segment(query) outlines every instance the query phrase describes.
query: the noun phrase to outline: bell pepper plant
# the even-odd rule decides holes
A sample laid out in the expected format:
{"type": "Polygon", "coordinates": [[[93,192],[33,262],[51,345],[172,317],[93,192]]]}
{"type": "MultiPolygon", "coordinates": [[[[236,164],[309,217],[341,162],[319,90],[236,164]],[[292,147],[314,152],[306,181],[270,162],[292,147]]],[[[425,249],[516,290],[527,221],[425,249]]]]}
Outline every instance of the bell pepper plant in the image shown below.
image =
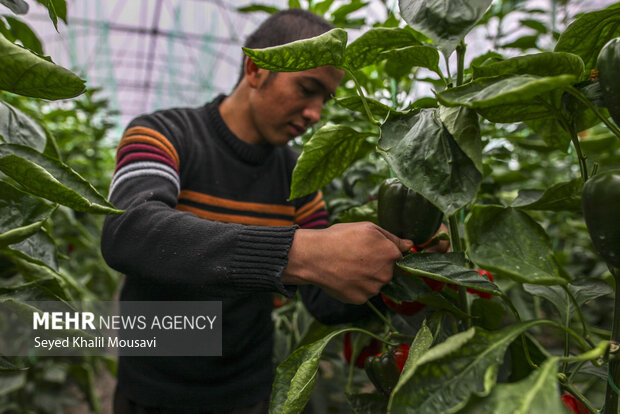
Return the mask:
{"type": "Polygon", "coordinates": [[[329,341],[342,333],[357,331],[382,342],[387,351],[366,359],[365,370],[379,392],[365,396],[350,368],[346,399],[355,411],[374,412],[450,413],[561,412],[570,397],[561,398],[561,390],[586,390],[579,400],[589,411],[617,412],[620,375],[620,309],[611,318],[603,309],[620,308],[620,297],[612,304],[609,297],[618,285],[620,188],[619,67],[620,3],[579,15],[565,29],[533,19],[521,20],[524,27],[537,32],[514,41],[503,38],[503,19],[512,11],[506,2],[442,0],[399,0],[399,13],[352,39],[339,27],[314,38],[272,48],[243,51],[260,67],[274,71],[301,71],[329,64],[345,72],[344,86],[337,92],[328,122],[303,139],[303,150],[293,173],[290,198],[295,199],[322,189],[338,221],[371,221],[400,237],[413,240],[417,250],[397,261],[392,280],[380,289],[389,312],[367,303],[383,326],[367,330],[352,326],[333,331],[293,352],[277,369],[271,408],[275,412],[300,412],[309,398],[309,389],[317,379],[318,361],[329,341]],[[466,35],[482,25],[495,27],[497,38],[493,50],[468,47],[466,35]],[[451,251],[443,253],[420,249],[433,237],[443,220],[449,227],[451,251]],[[393,349],[406,341],[416,353],[402,376],[393,349]],[[433,94],[422,99],[412,99],[418,81],[430,81],[433,94]],[[558,38],[553,48],[542,52],[544,32],[558,38]],[[419,314],[421,309],[430,309],[425,318],[402,318],[399,314],[419,314]],[[442,286],[454,286],[458,294],[442,286]]]}

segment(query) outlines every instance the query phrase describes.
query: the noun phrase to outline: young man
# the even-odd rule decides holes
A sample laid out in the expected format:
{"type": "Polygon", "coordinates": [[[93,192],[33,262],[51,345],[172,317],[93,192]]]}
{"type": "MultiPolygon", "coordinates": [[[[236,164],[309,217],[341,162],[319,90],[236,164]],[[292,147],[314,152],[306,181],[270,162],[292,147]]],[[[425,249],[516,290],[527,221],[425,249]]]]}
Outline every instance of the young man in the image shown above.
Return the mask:
{"type": "MultiPolygon", "coordinates": [[[[273,338],[271,316],[273,291],[293,297],[299,284],[304,302],[317,319],[327,323],[348,322],[369,314],[366,306],[359,306],[377,295],[381,287],[391,279],[394,262],[413,245],[410,240],[402,240],[370,223],[337,224],[327,228],[327,216],[320,192],[288,202],[291,176],[297,156],[286,144],[319,120],[323,104],[333,95],[344,74],[331,66],[291,73],[272,73],[257,67],[251,59],[245,57],[240,81],[229,96],[220,96],[203,107],[165,110],[136,118],[129,125],[119,145],[116,170],[110,189],[110,199],[117,207],[127,210],[123,215],[105,218],[101,249],[109,265],[127,275],[120,300],[222,300],[222,357],[120,357],[115,405],[116,412],[266,412],[273,379],[271,362],[273,338]]],[[[272,46],[322,34],[333,27],[308,11],[290,10],[271,15],[246,42],[247,47],[258,48],[272,46]]]]}

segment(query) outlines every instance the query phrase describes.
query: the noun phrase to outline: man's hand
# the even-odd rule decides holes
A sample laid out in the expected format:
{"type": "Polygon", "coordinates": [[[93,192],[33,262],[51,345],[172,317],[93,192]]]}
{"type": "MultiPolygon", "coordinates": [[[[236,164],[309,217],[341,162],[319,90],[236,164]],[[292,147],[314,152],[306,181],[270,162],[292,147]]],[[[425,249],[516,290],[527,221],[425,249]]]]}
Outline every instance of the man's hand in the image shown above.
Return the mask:
{"type": "Polygon", "coordinates": [[[382,286],[391,280],[394,262],[402,257],[401,253],[410,250],[414,243],[410,240],[401,239],[370,222],[337,224],[321,230],[300,229],[295,232],[294,240],[289,253],[288,265],[282,275],[283,282],[289,284],[313,284],[319,286],[332,296],[345,303],[363,304],[370,298],[378,294],[382,286]]]}
{"type": "MultiPolygon", "coordinates": [[[[450,240],[442,240],[437,243],[423,250],[428,253],[445,253],[450,251],[450,240]]],[[[436,233],[435,236],[440,233],[450,233],[446,225],[442,223],[439,229],[436,233]]]]}

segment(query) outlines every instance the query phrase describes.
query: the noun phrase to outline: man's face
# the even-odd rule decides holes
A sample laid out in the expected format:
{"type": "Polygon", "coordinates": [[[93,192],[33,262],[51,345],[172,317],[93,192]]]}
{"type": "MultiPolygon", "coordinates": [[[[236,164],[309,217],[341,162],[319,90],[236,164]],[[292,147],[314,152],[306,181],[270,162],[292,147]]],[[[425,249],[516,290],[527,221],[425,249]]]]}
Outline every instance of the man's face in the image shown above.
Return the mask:
{"type": "Polygon", "coordinates": [[[329,66],[325,66],[317,68],[298,72],[283,72],[270,76],[268,71],[262,72],[260,79],[250,98],[251,111],[253,124],[259,136],[259,143],[269,143],[276,146],[283,146],[292,139],[300,135],[313,124],[319,121],[323,104],[334,94],[344,75],[344,72],[329,66]]]}

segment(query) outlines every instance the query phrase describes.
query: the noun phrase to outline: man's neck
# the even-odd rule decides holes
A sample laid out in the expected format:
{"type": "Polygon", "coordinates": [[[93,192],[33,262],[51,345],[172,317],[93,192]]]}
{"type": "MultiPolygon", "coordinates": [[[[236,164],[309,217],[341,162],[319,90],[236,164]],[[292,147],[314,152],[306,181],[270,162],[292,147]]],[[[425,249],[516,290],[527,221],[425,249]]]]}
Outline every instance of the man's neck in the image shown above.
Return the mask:
{"type": "Polygon", "coordinates": [[[245,95],[241,86],[235,89],[230,95],[226,97],[219,107],[220,115],[230,130],[241,140],[249,144],[256,145],[259,143],[259,137],[252,125],[249,101],[245,95]]]}

